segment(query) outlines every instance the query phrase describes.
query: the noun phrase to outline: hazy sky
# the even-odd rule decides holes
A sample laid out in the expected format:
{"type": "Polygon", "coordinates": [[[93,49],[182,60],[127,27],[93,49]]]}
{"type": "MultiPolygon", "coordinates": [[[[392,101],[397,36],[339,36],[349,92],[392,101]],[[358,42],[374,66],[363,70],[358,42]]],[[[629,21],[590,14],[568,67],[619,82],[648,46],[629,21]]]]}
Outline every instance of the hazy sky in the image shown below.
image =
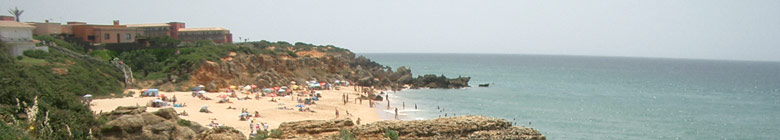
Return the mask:
{"type": "Polygon", "coordinates": [[[187,27],[224,27],[230,29],[237,43],[238,37],[256,40],[303,42],[317,44],[330,44],[346,48],[358,53],[391,52],[549,54],[688,58],[780,61],[780,0],[606,0],[594,1],[572,0],[468,0],[444,0],[438,1],[416,0],[396,0],[386,1],[364,0],[256,0],[234,1],[194,0],[139,0],[125,1],[103,0],[0,0],[0,8],[7,9],[17,6],[25,11],[20,20],[40,22],[48,18],[55,22],[80,21],[96,24],[111,24],[111,20],[119,20],[123,24],[146,23],[185,22],[187,27]]]}

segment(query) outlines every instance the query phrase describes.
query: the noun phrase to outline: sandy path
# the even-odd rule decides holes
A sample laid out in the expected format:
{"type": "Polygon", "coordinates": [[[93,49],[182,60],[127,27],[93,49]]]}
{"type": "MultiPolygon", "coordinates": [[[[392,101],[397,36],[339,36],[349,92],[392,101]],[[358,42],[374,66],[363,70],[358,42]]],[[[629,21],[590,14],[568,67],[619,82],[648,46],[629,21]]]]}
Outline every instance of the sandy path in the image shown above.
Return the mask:
{"type": "MultiPolygon", "coordinates": [[[[159,92],[169,97],[176,96],[179,103],[186,103],[188,107],[175,107],[174,109],[178,112],[186,111],[190,116],[180,116],[181,118],[197,122],[205,126],[211,123],[211,118],[216,119],[215,122],[236,128],[246,135],[250,132],[249,121],[240,121],[238,116],[241,114],[241,108],[247,108],[252,115],[256,111],[260,111],[260,118],[255,118],[255,122],[264,122],[270,124],[272,128],[277,128],[282,122],[306,120],[324,120],[336,118],[335,111],[338,108],[341,118],[347,117],[355,121],[358,117],[361,118],[361,124],[365,124],[381,120],[380,116],[374,108],[369,108],[368,101],[363,101],[362,104],[354,102],[355,97],[359,97],[358,93],[353,91],[353,87],[345,87],[340,90],[323,90],[322,97],[316,104],[309,107],[316,112],[299,112],[295,106],[299,104],[290,97],[273,98],[280,99],[279,102],[270,102],[271,97],[264,97],[259,100],[238,100],[235,98],[229,98],[234,103],[217,103],[218,99],[216,96],[224,93],[207,93],[206,96],[216,100],[202,100],[191,96],[191,92],[159,92]],[[213,113],[203,113],[199,112],[200,107],[207,104],[213,113]],[[350,102],[345,105],[341,102],[342,94],[349,94],[350,102]],[[293,108],[296,110],[281,110],[276,108],[283,106],[289,108],[293,108]],[[345,111],[349,111],[353,116],[347,116],[345,111]],[[237,109],[227,109],[229,105],[237,109]]],[[[94,100],[91,109],[97,112],[109,112],[119,106],[126,106],[145,105],[157,97],[139,97],[136,95],[132,97],[94,100]]],[[[152,112],[161,109],[149,107],[146,112],[152,112]]],[[[138,90],[132,90],[139,94],[138,90]]]]}

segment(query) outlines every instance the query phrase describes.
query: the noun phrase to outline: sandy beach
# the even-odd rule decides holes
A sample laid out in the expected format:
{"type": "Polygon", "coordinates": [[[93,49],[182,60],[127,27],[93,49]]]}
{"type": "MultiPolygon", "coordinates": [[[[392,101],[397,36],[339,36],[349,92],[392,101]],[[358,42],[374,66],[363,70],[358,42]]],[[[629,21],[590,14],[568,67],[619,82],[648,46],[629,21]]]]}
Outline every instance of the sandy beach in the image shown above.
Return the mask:
{"type": "MultiPolygon", "coordinates": [[[[217,123],[236,128],[246,135],[250,134],[250,121],[241,121],[239,117],[242,108],[246,108],[253,116],[255,111],[259,111],[260,117],[252,117],[250,120],[257,122],[264,122],[270,125],[269,129],[273,129],[278,127],[283,122],[306,120],[325,120],[337,118],[335,113],[338,108],[340,118],[350,118],[354,121],[360,118],[361,124],[365,124],[381,120],[380,116],[374,108],[370,108],[368,100],[363,100],[362,105],[359,101],[355,102],[356,97],[359,97],[359,93],[353,90],[353,87],[343,87],[339,90],[322,90],[322,98],[313,105],[307,106],[315,112],[300,112],[296,106],[298,98],[297,95],[293,100],[291,96],[283,97],[273,97],[279,102],[271,102],[272,97],[263,97],[258,100],[253,99],[249,100],[239,100],[235,98],[229,98],[232,103],[218,103],[219,99],[217,96],[223,94],[230,94],[225,92],[215,93],[207,93],[204,95],[214,100],[202,100],[196,97],[191,96],[192,92],[160,92],[160,94],[170,97],[176,96],[177,103],[186,103],[187,107],[173,107],[179,113],[185,111],[190,115],[180,117],[188,120],[197,122],[204,126],[210,124],[212,120],[217,123]],[[208,104],[208,109],[213,113],[205,113],[199,112],[200,107],[208,104]],[[342,101],[342,94],[348,94],[350,99],[346,106],[342,101]],[[277,109],[281,107],[286,107],[292,110],[277,109]],[[229,106],[238,109],[227,109],[229,106]],[[351,114],[347,116],[347,111],[351,114]]],[[[128,89],[137,93],[132,97],[93,100],[91,109],[96,112],[109,112],[120,106],[132,106],[139,105],[144,106],[152,100],[157,99],[157,97],[139,97],[140,93],[137,89],[128,89]]],[[[149,107],[146,112],[151,112],[159,110],[160,108],[149,107]]],[[[385,109],[381,102],[375,104],[381,109],[385,109]]],[[[244,97],[246,94],[239,94],[239,97],[244,97]]],[[[170,105],[162,108],[173,108],[170,105]]],[[[249,97],[255,97],[251,95],[249,97]]]]}

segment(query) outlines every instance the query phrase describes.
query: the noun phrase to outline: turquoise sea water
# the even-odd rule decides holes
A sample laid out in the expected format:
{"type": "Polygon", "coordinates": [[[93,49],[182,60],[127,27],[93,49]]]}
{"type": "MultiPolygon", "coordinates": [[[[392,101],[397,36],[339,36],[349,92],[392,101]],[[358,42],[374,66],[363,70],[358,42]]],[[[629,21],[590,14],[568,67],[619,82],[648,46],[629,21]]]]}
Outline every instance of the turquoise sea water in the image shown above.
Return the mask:
{"type": "Polygon", "coordinates": [[[762,62],[609,57],[481,54],[359,54],[394,69],[400,66],[411,68],[414,75],[433,74],[451,76],[470,76],[472,87],[463,89],[431,89],[407,90],[392,94],[390,98],[393,106],[401,108],[402,102],[406,104],[406,110],[413,110],[416,103],[420,111],[402,111],[405,119],[429,119],[445,115],[483,115],[502,118],[539,130],[550,139],[780,139],[780,62],[762,62]],[[491,83],[489,88],[475,87],[480,83],[491,83]]]}

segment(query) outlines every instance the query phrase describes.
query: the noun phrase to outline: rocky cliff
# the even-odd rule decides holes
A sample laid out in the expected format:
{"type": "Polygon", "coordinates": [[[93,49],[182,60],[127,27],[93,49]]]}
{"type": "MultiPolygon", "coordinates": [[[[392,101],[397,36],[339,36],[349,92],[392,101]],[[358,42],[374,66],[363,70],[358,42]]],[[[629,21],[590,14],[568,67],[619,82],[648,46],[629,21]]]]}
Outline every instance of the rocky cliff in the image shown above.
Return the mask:
{"type": "Polygon", "coordinates": [[[349,132],[357,139],[390,139],[385,136],[389,129],[398,133],[398,139],[505,139],[528,140],[543,140],[547,138],[535,129],[518,126],[512,126],[512,123],[503,119],[492,118],[481,116],[460,116],[454,117],[439,118],[431,120],[397,121],[382,121],[363,125],[355,126],[350,119],[332,120],[324,121],[326,120],[290,122],[282,123],[278,129],[284,131],[279,139],[336,139],[344,137],[341,131],[349,132]]]}
{"type": "Polygon", "coordinates": [[[447,78],[443,76],[427,75],[414,78],[410,69],[403,67],[397,68],[394,72],[390,67],[383,66],[362,56],[356,57],[354,53],[347,51],[323,52],[311,50],[313,51],[298,51],[298,57],[284,55],[250,54],[232,52],[218,61],[206,61],[191,73],[189,82],[186,86],[205,85],[208,90],[214,90],[232,85],[239,85],[254,84],[263,87],[279,86],[288,84],[292,81],[300,83],[314,78],[320,81],[327,81],[344,80],[357,81],[360,86],[372,86],[381,89],[401,89],[405,84],[413,88],[460,88],[468,86],[469,77],[447,78]]]}

